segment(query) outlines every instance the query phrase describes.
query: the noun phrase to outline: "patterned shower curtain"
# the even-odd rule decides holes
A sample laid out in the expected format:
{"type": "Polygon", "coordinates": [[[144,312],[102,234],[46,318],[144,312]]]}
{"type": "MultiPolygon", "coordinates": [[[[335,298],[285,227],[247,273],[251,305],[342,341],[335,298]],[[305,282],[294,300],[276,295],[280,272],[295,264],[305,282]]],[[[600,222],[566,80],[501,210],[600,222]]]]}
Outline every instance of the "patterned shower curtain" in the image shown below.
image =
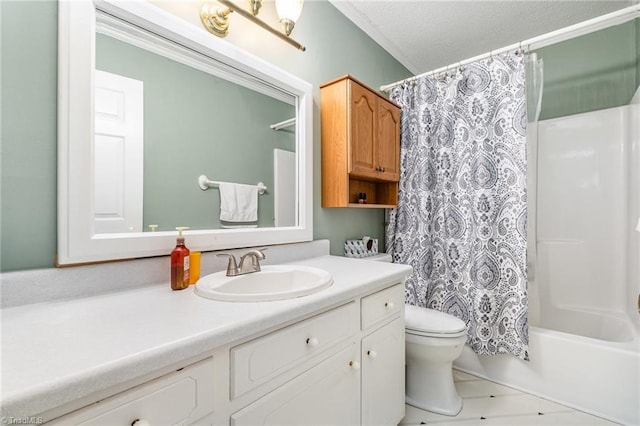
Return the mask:
{"type": "Polygon", "coordinates": [[[387,250],[396,262],[413,265],[413,274],[407,279],[405,294],[407,303],[447,312],[463,320],[468,325],[468,344],[479,354],[509,353],[528,360],[526,253],[527,242],[526,145],[526,125],[525,66],[522,52],[512,52],[477,62],[444,77],[422,77],[393,88],[390,98],[401,106],[401,172],[398,207],[390,211],[387,229],[387,250]]]}

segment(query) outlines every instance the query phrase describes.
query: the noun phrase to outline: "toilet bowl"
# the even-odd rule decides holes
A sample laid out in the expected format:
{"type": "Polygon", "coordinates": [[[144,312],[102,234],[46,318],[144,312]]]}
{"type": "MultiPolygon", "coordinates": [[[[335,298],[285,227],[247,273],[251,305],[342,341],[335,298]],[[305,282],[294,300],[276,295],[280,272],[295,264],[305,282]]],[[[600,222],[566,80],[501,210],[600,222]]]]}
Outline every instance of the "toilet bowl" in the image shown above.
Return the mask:
{"type": "Polygon", "coordinates": [[[466,339],[466,326],[463,321],[449,314],[434,310],[410,305],[405,305],[406,379],[406,403],[415,407],[440,414],[453,416],[459,413],[462,408],[462,398],[458,395],[454,384],[452,366],[454,360],[461,355],[466,339]]]}

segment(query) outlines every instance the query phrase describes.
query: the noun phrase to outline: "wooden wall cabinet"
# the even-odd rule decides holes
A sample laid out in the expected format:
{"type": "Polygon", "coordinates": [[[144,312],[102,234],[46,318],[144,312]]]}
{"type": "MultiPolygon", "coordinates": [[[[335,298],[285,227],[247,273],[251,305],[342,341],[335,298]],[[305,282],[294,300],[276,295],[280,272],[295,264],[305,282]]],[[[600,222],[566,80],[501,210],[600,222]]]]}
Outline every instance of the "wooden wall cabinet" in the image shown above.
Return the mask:
{"type": "Polygon", "coordinates": [[[383,208],[396,207],[400,172],[399,152],[400,148],[400,108],[350,76],[347,75],[321,85],[322,173],[322,207],[338,207],[383,208]],[[365,204],[358,203],[358,194],[364,192],[367,198],[365,204]]]}

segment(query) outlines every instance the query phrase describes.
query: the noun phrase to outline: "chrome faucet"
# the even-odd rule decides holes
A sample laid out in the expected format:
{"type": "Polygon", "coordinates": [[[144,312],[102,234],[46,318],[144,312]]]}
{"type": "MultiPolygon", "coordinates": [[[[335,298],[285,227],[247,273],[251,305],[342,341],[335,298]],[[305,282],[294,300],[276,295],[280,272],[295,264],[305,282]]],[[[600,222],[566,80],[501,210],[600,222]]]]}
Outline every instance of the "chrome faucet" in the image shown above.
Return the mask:
{"type": "Polygon", "coordinates": [[[217,254],[218,257],[227,256],[229,260],[227,267],[226,276],[230,277],[240,275],[261,271],[259,261],[266,258],[264,252],[266,248],[258,250],[254,249],[241,256],[239,266],[238,265],[235,258],[232,254],[224,253],[217,254]]]}

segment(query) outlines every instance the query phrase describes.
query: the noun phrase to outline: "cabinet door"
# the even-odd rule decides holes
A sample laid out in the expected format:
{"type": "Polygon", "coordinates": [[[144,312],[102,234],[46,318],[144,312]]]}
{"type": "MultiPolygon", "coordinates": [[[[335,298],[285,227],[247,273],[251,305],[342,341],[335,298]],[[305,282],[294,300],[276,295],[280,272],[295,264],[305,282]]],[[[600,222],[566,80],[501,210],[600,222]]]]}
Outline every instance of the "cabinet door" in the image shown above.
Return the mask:
{"type": "Polygon", "coordinates": [[[379,178],[391,181],[399,181],[400,127],[400,112],[397,106],[380,98],[377,105],[378,109],[377,134],[375,150],[376,156],[375,162],[379,169],[379,178]]]}
{"type": "Polygon", "coordinates": [[[355,176],[372,177],[376,177],[375,149],[376,151],[376,121],[378,117],[377,108],[377,96],[365,88],[356,83],[351,81],[349,85],[350,94],[349,117],[350,134],[349,135],[349,173],[355,176]]]}
{"type": "Polygon", "coordinates": [[[360,424],[360,384],[359,353],[357,345],[354,341],[346,348],[336,353],[308,371],[231,416],[231,426],[250,425],[342,425],[360,424]]]}
{"type": "Polygon", "coordinates": [[[404,416],[405,410],[405,366],[404,323],[400,317],[366,337],[362,341],[362,425],[397,425],[404,416]]]}

